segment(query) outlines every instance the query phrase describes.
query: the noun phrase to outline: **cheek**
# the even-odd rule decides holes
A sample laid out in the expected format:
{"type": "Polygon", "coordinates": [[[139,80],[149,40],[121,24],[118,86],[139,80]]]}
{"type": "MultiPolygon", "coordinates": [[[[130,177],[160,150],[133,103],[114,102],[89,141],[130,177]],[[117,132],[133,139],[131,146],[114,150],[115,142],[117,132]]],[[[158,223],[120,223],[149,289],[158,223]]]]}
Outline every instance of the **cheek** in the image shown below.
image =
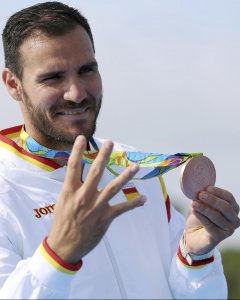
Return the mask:
{"type": "Polygon", "coordinates": [[[100,74],[96,74],[95,78],[92,80],[90,82],[91,91],[95,98],[99,99],[102,95],[102,82],[100,74]]]}
{"type": "Polygon", "coordinates": [[[37,100],[38,106],[43,110],[48,110],[57,105],[58,101],[61,97],[62,95],[60,91],[56,89],[52,88],[43,88],[45,89],[40,89],[36,90],[35,100],[36,98],[37,100]]]}

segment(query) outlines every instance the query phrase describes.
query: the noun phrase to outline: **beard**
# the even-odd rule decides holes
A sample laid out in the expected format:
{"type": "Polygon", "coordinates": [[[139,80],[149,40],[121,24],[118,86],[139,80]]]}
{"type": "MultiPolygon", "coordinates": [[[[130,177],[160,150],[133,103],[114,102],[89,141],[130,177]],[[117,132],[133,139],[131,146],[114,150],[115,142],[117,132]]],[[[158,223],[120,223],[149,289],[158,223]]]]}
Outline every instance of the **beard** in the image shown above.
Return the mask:
{"type": "Polygon", "coordinates": [[[93,97],[85,98],[81,103],[77,103],[69,101],[65,101],[65,103],[61,105],[55,105],[47,112],[42,109],[40,105],[34,106],[31,100],[23,89],[25,108],[27,112],[30,121],[32,125],[44,138],[48,140],[48,143],[53,145],[62,144],[68,146],[72,146],[74,142],[78,135],[84,135],[88,142],[95,132],[96,128],[96,122],[101,108],[102,100],[102,94],[98,100],[93,97]],[[58,127],[56,124],[59,117],[58,111],[62,111],[66,109],[83,109],[85,108],[92,111],[94,116],[90,119],[86,120],[76,120],[70,123],[65,125],[63,121],[58,127]],[[67,130],[68,127],[73,128],[72,130],[67,130]]]}

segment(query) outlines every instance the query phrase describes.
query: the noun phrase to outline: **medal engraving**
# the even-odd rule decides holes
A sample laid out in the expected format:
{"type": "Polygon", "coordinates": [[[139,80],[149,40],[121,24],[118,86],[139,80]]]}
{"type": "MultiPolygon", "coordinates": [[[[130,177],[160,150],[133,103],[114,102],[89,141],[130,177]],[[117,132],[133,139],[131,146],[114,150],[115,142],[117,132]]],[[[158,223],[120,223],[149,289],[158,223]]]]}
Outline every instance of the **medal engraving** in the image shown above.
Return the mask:
{"type": "Polygon", "coordinates": [[[205,156],[197,156],[199,157],[194,157],[185,163],[181,170],[180,177],[180,185],[183,193],[189,198],[193,200],[197,200],[198,193],[203,190],[210,185],[214,185],[216,180],[216,173],[215,168],[211,160],[205,156]]]}

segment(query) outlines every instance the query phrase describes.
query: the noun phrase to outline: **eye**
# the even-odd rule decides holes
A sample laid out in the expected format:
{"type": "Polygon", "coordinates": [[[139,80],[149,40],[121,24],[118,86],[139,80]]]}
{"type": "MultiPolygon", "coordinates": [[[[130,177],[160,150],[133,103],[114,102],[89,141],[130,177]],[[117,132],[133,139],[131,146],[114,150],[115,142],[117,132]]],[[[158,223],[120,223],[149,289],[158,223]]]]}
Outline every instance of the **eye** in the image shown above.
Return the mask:
{"type": "Polygon", "coordinates": [[[97,71],[98,68],[97,63],[93,62],[95,63],[92,63],[86,64],[80,67],[78,73],[79,74],[86,74],[86,75],[93,72],[97,71]]]}
{"type": "Polygon", "coordinates": [[[43,81],[45,81],[58,80],[62,78],[62,76],[60,75],[52,75],[50,76],[49,76],[43,79],[43,81]]]}
{"type": "Polygon", "coordinates": [[[79,71],[79,75],[80,74],[88,73],[94,71],[94,68],[91,66],[86,66],[82,67],[79,71]]]}

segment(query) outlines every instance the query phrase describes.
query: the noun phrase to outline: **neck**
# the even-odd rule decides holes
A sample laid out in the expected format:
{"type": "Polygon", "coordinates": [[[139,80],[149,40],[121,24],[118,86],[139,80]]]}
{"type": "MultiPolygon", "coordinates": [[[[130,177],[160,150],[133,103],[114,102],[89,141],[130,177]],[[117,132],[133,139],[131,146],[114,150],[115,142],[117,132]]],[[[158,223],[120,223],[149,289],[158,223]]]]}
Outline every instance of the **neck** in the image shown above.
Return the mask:
{"type": "Polygon", "coordinates": [[[73,143],[70,143],[62,142],[58,140],[53,140],[53,138],[42,133],[30,124],[25,124],[24,127],[25,132],[38,143],[43,146],[50,149],[58,151],[71,151],[72,147],[73,147],[73,143]]]}
{"type": "MultiPolygon", "coordinates": [[[[20,144],[22,148],[31,153],[36,155],[57,161],[60,165],[66,165],[71,152],[71,150],[72,146],[70,149],[62,150],[63,149],[58,150],[46,147],[39,143],[25,131],[24,126],[20,135],[20,144]]],[[[90,146],[88,142],[86,150],[90,150],[90,146]]],[[[93,139],[92,142],[94,148],[95,148],[93,139]]]]}

